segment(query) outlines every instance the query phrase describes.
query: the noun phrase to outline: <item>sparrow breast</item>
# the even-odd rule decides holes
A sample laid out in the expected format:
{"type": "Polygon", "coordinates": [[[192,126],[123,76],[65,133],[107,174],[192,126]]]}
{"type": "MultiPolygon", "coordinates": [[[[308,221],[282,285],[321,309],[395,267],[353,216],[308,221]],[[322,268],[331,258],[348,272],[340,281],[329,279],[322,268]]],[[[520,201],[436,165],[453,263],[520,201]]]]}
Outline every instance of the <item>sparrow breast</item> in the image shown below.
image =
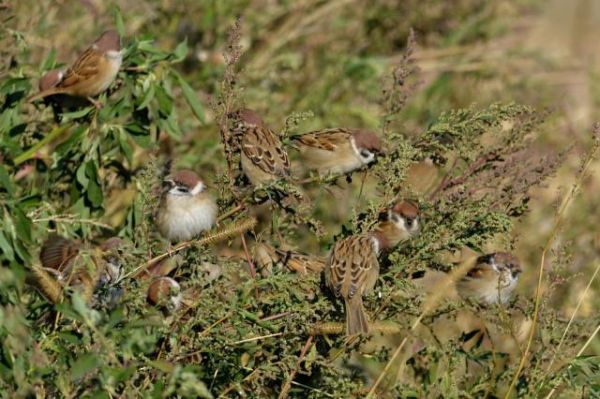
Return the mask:
{"type": "Polygon", "coordinates": [[[211,229],[216,220],[218,208],[214,200],[207,194],[202,193],[195,196],[179,196],[167,194],[159,211],[158,226],[161,233],[164,237],[171,241],[184,241],[189,240],[204,231],[211,229]]]}

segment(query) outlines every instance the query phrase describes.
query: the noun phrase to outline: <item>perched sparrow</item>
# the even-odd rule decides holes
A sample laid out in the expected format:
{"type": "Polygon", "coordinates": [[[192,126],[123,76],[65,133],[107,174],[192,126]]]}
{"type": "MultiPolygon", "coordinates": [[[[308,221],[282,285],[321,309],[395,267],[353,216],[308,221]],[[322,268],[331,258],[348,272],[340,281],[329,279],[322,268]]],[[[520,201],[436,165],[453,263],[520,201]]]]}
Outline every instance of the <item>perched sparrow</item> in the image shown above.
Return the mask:
{"type": "Polygon", "coordinates": [[[39,84],[41,91],[27,99],[28,102],[56,94],[67,94],[72,96],[86,98],[97,106],[97,102],[93,98],[106,90],[115,79],[121,65],[122,57],[120,50],[120,39],[118,33],[113,30],[108,30],[101,35],[75,62],[64,74],[60,70],[51,72],[43,77],[39,84]]]}
{"type": "Polygon", "coordinates": [[[218,210],[217,204],[211,196],[205,192],[206,187],[204,183],[194,171],[188,170],[181,170],[163,180],[168,186],[168,190],[163,194],[157,216],[157,223],[160,233],[167,239],[172,242],[188,240],[209,229],[215,224],[218,210]]]}
{"type": "Polygon", "coordinates": [[[317,170],[321,176],[329,174],[346,174],[367,165],[375,160],[375,156],[382,151],[381,142],[379,138],[375,133],[361,129],[333,128],[309,133],[298,136],[292,138],[293,146],[299,150],[303,160],[308,168],[317,170]]]}
{"type": "Polygon", "coordinates": [[[153,305],[165,308],[167,311],[172,312],[178,310],[181,306],[183,298],[181,292],[181,287],[175,280],[169,277],[159,277],[152,281],[147,292],[147,301],[153,305]]]}
{"type": "Polygon", "coordinates": [[[284,266],[292,271],[303,274],[312,273],[319,273],[325,268],[325,260],[321,257],[305,254],[297,251],[287,250],[276,248],[266,243],[260,243],[255,246],[254,251],[254,259],[257,263],[263,275],[269,275],[274,265],[279,265],[284,266]]]}
{"type": "Polygon", "coordinates": [[[241,152],[241,166],[244,173],[248,178],[252,184],[256,186],[270,183],[280,178],[288,177],[290,174],[290,164],[286,150],[285,150],[279,137],[270,129],[264,124],[262,120],[255,112],[248,109],[242,109],[231,114],[234,124],[234,134],[240,142],[241,152]]]}
{"type": "Polygon", "coordinates": [[[474,265],[461,280],[457,281],[457,289],[460,295],[464,297],[471,297],[489,304],[500,303],[506,303],[509,299],[517,283],[519,275],[522,270],[518,260],[514,255],[504,252],[497,252],[478,257],[474,265]]]}
{"type": "Polygon", "coordinates": [[[368,333],[369,329],[367,317],[363,307],[362,296],[373,288],[379,275],[379,264],[378,257],[381,252],[388,250],[419,232],[418,209],[415,204],[409,201],[402,201],[394,205],[389,211],[387,219],[378,224],[373,231],[365,234],[350,236],[335,243],[325,269],[325,279],[327,284],[336,296],[340,296],[344,299],[346,312],[346,335],[352,335],[362,333],[368,333]]]}

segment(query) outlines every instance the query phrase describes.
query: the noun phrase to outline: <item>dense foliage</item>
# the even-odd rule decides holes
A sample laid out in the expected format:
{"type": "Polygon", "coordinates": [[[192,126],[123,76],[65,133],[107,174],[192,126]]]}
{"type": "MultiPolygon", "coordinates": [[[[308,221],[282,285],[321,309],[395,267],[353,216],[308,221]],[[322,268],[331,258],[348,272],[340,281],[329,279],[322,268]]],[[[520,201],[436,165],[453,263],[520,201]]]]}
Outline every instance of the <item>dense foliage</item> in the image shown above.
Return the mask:
{"type": "Polygon", "coordinates": [[[564,222],[564,206],[546,217],[555,225],[527,250],[553,255],[546,265],[536,257],[523,259],[530,267],[516,297],[506,306],[487,306],[453,297],[444,285],[438,298],[413,280],[427,272],[448,272],[459,266],[458,254],[466,248],[483,253],[498,250],[517,251],[537,190],[553,178],[569,154],[580,167],[565,187],[565,206],[571,203],[584,183],[598,146],[598,128],[584,153],[565,148],[542,151],[540,142],[552,127],[552,114],[510,101],[492,102],[482,98],[476,105],[456,106],[449,98],[463,95],[446,73],[424,82],[415,43],[431,46],[461,46],[500,35],[503,10],[478,0],[458,1],[452,8],[441,2],[340,1],[270,4],[262,13],[254,2],[193,2],[145,1],[122,9],[85,2],[63,19],[102,21],[79,37],[54,35],[47,47],[64,46],[60,51],[43,51],[34,43],[46,30],[58,30],[54,5],[44,2],[2,7],[0,86],[0,386],[1,396],[74,397],[365,397],[371,388],[382,397],[428,397],[541,396],[556,388],[565,396],[600,396],[598,356],[578,353],[598,327],[597,298],[589,318],[571,317],[555,304],[557,295],[577,276],[568,272],[574,263],[568,242],[553,243],[564,222]],[[367,312],[381,327],[371,337],[348,339],[340,334],[344,308],[327,291],[319,274],[299,274],[281,266],[254,275],[249,244],[266,242],[325,257],[334,240],[372,228],[380,212],[398,198],[414,198],[423,210],[421,235],[386,254],[375,292],[366,297],[367,312]],[[288,145],[290,136],[329,126],[369,127],[382,135],[386,151],[376,164],[347,176],[303,176],[253,190],[239,178],[238,155],[228,146],[229,112],[243,105],[258,110],[288,145]],[[154,226],[160,181],[168,164],[195,169],[207,180],[224,216],[219,228],[238,227],[255,217],[259,223],[246,233],[204,245],[194,242],[177,252],[182,256],[173,275],[182,285],[186,305],[171,315],[146,304],[147,281],[135,278],[148,261],[171,251],[154,226]],[[76,293],[53,305],[38,289],[32,275],[42,241],[52,232],[91,243],[116,235],[127,243],[120,256],[125,268],[118,305],[86,301],[76,293]],[[116,82],[100,98],[100,109],[85,103],[71,107],[25,102],[42,73],[62,64],[106,27],[116,27],[123,39],[124,62],[116,82]],[[28,6],[38,12],[36,33],[23,16],[28,6]],[[404,14],[407,20],[398,24],[392,13],[404,14]]]}

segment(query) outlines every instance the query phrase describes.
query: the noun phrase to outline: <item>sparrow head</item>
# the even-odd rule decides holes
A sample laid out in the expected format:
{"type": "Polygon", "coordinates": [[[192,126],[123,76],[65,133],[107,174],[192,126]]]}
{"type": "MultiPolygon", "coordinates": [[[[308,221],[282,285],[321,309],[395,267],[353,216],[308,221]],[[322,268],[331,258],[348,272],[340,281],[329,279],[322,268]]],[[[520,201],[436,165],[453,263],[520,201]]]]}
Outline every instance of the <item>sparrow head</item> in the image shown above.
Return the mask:
{"type": "Polygon", "coordinates": [[[392,222],[398,230],[408,233],[408,235],[416,235],[419,231],[420,227],[419,220],[419,214],[420,212],[418,206],[414,201],[408,200],[403,200],[396,203],[388,212],[388,221],[392,222]]]}
{"type": "Polygon", "coordinates": [[[109,55],[111,54],[115,54],[120,52],[120,38],[118,32],[115,30],[107,30],[94,42],[94,46],[96,49],[109,55]]]}
{"type": "Polygon", "coordinates": [[[484,268],[488,268],[499,276],[501,285],[508,284],[514,280],[516,281],[522,271],[519,261],[514,255],[506,252],[497,252],[494,253],[483,255],[477,258],[477,264],[484,268]]]}
{"type": "Polygon", "coordinates": [[[254,111],[246,108],[244,108],[233,112],[229,114],[229,117],[235,121],[237,125],[242,124],[246,126],[259,126],[263,124],[261,117],[254,111]]]}
{"type": "Polygon", "coordinates": [[[181,287],[175,280],[169,277],[159,277],[152,282],[149,287],[147,293],[147,301],[153,305],[163,308],[170,312],[175,311],[180,308],[182,302],[181,287]]]}
{"type": "Polygon", "coordinates": [[[367,164],[373,161],[376,155],[382,152],[382,147],[380,138],[373,132],[367,130],[359,129],[353,132],[352,139],[355,150],[364,163],[367,164]]]}
{"type": "Polygon", "coordinates": [[[50,71],[49,71],[41,77],[39,81],[38,86],[40,92],[54,87],[58,85],[62,80],[64,76],[64,69],[55,69],[50,71]]]}
{"type": "Polygon", "coordinates": [[[255,111],[245,108],[232,112],[227,115],[233,123],[233,133],[237,140],[246,132],[246,130],[260,126],[263,126],[263,122],[261,118],[255,111]]]}
{"type": "Polygon", "coordinates": [[[462,296],[473,297],[490,304],[497,303],[506,303],[516,285],[521,269],[520,263],[514,255],[504,252],[498,252],[484,255],[477,258],[475,264],[457,284],[458,291],[462,296]]]}
{"type": "Polygon", "coordinates": [[[201,193],[205,190],[205,184],[198,175],[198,174],[191,170],[184,169],[179,171],[172,175],[165,178],[163,182],[169,186],[168,194],[178,196],[194,196],[201,193]]]}

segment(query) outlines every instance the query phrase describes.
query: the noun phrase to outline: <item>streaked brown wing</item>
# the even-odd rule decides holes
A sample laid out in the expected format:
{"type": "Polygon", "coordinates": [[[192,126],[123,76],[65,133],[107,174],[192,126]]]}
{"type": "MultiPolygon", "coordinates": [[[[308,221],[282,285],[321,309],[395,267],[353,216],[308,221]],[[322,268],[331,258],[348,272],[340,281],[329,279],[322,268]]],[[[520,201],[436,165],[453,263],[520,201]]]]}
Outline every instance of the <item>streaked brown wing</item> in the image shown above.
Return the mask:
{"type": "Polygon", "coordinates": [[[333,248],[329,263],[330,271],[330,285],[336,295],[349,299],[358,294],[361,296],[366,287],[369,274],[373,268],[378,266],[377,259],[371,240],[368,236],[362,235],[349,237],[337,242],[333,248]]]}
{"type": "Polygon", "coordinates": [[[281,142],[274,132],[265,127],[257,126],[249,129],[245,132],[242,144],[242,150],[247,157],[258,167],[265,172],[271,174],[281,176],[289,175],[290,164],[287,153],[283,147],[281,142]]]}
{"type": "Polygon", "coordinates": [[[301,273],[306,273],[310,272],[319,273],[325,268],[325,262],[323,258],[316,256],[304,254],[296,251],[277,249],[276,252],[283,265],[294,271],[301,273]]]}
{"type": "Polygon", "coordinates": [[[66,72],[64,77],[58,86],[64,88],[72,86],[80,82],[92,78],[98,74],[99,62],[101,55],[94,47],[91,47],[86,50],[66,72]]]}
{"type": "Polygon", "coordinates": [[[337,147],[346,143],[351,134],[350,130],[342,128],[335,128],[331,129],[327,129],[308,133],[298,136],[292,138],[293,142],[298,146],[305,146],[319,149],[327,151],[334,151],[337,147]]]}
{"type": "Polygon", "coordinates": [[[40,254],[40,261],[43,267],[52,269],[62,271],[79,252],[79,244],[75,242],[55,234],[53,234],[43,244],[40,254]]]}

